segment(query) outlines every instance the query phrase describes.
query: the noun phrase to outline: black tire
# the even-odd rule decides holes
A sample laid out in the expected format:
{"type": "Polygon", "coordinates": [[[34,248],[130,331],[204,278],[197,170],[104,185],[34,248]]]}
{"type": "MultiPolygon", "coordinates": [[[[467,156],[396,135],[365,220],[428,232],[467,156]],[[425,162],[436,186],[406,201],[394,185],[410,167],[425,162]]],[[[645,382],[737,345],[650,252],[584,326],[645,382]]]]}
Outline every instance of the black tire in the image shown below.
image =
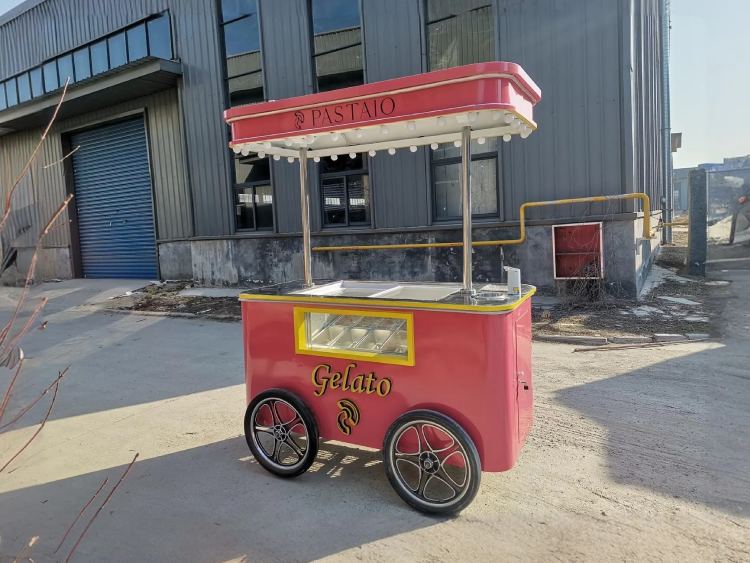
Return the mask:
{"type": "Polygon", "coordinates": [[[420,512],[441,515],[457,514],[472,502],[478,491],[481,479],[481,463],[477,449],[466,431],[450,418],[438,412],[427,410],[415,410],[402,415],[390,426],[384,441],[384,463],[388,479],[395,490],[405,502],[420,512]],[[412,451],[402,451],[397,448],[408,446],[412,451]],[[416,439],[418,443],[415,447],[409,444],[409,439],[413,443],[416,439]],[[442,489],[444,494],[437,493],[442,489]]]}
{"type": "Polygon", "coordinates": [[[244,422],[245,435],[248,446],[258,463],[268,471],[278,476],[287,478],[296,477],[307,471],[315,459],[318,451],[319,437],[318,428],[312,412],[294,393],[281,389],[270,389],[259,394],[251,401],[246,410],[244,422]]]}

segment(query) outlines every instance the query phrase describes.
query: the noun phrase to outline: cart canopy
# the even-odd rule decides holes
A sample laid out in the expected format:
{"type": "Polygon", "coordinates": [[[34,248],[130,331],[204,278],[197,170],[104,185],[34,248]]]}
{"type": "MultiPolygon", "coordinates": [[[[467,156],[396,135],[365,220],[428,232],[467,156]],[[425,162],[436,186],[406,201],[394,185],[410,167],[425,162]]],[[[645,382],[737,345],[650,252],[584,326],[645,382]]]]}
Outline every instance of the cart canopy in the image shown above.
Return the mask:
{"type": "Polygon", "coordinates": [[[505,61],[474,64],[320,93],[232,108],[225,112],[225,119],[231,127],[231,146],[236,153],[269,155],[277,159],[285,157],[291,162],[303,153],[317,161],[322,157],[368,152],[373,156],[379,151],[387,151],[392,155],[397,149],[406,148],[416,152],[416,147],[450,142],[461,143],[463,129],[471,127],[471,137],[482,143],[484,138],[502,136],[507,141],[514,135],[527,136],[536,129],[532,108],[541,100],[541,91],[519,65],[505,61]]]}

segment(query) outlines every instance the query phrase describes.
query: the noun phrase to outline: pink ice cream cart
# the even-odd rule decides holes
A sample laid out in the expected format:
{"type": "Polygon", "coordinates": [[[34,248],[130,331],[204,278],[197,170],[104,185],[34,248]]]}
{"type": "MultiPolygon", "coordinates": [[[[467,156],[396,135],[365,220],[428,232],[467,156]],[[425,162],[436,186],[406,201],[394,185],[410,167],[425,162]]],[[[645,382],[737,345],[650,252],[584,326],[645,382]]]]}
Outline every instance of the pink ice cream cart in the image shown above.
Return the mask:
{"type": "Polygon", "coordinates": [[[536,288],[518,284],[474,284],[472,278],[471,141],[482,144],[490,137],[526,137],[536,128],[532,110],[541,98],[540,90],[517,64],[493,61],[316,94],[233,108],[224,113],[232,132],[231,146],[235,152],[284,159],[299,166],[302,219],[302,280],[251,290],[241,295],[247,402],[245,429],[248,446],[261,466],[278,476],[293,477],[305,473],[315,459],[321,438],[383,450],[385,472],[396,492],[412,507],[427,513],[452,514],[464,509],[477,494],[482,472],[500,472],[513,468],[532,423],[531,320],[530,299],[536,288]],[[371,280],[314,280],[309,214],[308,161],[362,154],[386,159],[397,150],[414,150],[421,146],[437,147],[451,142],[462,151],[463,280],[459,283],[426,283],[371,280]]]}

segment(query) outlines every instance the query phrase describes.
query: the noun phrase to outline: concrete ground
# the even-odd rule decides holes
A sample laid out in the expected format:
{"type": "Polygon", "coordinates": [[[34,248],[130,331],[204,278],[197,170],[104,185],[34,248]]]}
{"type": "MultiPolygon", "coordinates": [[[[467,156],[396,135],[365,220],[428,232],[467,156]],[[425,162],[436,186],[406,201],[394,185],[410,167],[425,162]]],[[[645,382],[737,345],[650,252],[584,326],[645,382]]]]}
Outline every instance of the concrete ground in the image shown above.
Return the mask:
{"type": "MultiPolygon", "coordinates": [[[[136,451],[141,455],[129,476],[97,519],[76,555],[75,561],[178,562],[344,560],[430,561],[453,560],[496,561],[748,561],[750,554],[750,270],[714,274],[731,281],[725,315],[725,336],[721,341],[682,344],[664,348],[575,353],[570,345],[534,344],[536,422],[516,468],[504,474],[485,474],[475,502],[456,519],[428,518],[409,509],[388,486],[379,454],[325,443],[313,470],[293,481],[275,479],[251,459],[241,431],[244,404],[240,324],[97,312],[81,306],[136,287],[137,283],[78,281],[44,285],[33,292],[53,296],[46,313],[47,330],[31,332],[24,346],[30,362],[17,403],[48,382],[60,368],[72,364],[51,419],[36,442],[0,478],[0,561],[15,555],[32,534],[41,537],[31,555],[37,562],[63,560],[78,530],[57,555],[52,553],[70,522],[106,476],[112,486],[136,451]]],[[[45,407],[39,407],[25,425],[0,439],[0,460],[29,437],[45,407]]],[[[15,290],[1,289],[0,310],[6,316],[15,290]]]]}

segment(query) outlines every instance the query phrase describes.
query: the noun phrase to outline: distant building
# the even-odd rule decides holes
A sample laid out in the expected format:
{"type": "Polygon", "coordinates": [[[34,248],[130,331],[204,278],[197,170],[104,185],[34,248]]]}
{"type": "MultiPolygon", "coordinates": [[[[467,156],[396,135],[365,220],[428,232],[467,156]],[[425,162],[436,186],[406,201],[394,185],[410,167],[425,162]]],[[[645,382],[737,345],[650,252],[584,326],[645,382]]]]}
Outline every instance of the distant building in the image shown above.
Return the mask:
{"type": "MultiPolygon", "coordinates": [[[[750,155],[726,158],[720,163],[707,163],[699,164],[696,168],[707,170],[708,211],[709,219],[716,220],[732,213],[735,204],[742,195],[750,196],[750,155]]],[[[688,212],[688,174],[693,168],[675,169],[673,173],[674,195],[674,207],[677,212],[688,212]]]]}

